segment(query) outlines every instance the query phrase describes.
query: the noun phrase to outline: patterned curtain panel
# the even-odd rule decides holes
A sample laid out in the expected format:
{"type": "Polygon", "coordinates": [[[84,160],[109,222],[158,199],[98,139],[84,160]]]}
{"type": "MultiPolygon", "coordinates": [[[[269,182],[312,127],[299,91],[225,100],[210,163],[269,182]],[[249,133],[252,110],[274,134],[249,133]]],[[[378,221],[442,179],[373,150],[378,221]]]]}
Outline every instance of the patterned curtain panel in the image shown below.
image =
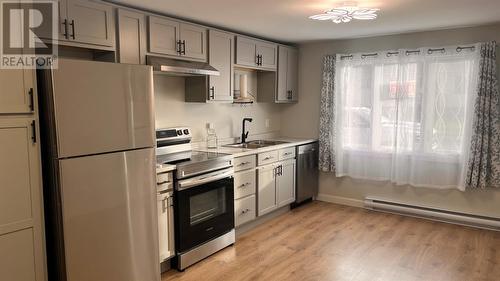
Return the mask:
{"type": "Polygon", "coordinates": [[[474,108],[473,133],[471,140],[471,146],[466,177],[466,188],[471,189],[482,189],[492,187],[500,187],[500,101],[496,68],[496,42],[490,42],[488,43],[482,43],[480,47],[480,58],[479,73],[478,90],[474,108]]]}
{"type": "Polygon", "coordinates": [[[335,130],[335,120],[334,116],[335,108],[335,99],[334,95],[335,85],[335,56],[325,56],[323,67],[323,82],[321,96],[320,121],[319,144],[319,167],[321,171],[336,173],[335,158],[335,141],[336,137],[335,130]]]}

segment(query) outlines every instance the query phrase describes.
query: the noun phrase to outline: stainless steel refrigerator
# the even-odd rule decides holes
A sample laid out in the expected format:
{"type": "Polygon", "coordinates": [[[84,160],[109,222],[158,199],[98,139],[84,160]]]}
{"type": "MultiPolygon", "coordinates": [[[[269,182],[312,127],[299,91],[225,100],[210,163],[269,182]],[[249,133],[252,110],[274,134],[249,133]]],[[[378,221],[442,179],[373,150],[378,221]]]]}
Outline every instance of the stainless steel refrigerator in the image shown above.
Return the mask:
{"type": "Polygon", "coordinates": [[[38,81],[42,143],[45,211],[49,280],[70,281],[160,281],[156,203],[154,114],[153,103],[153,76],[151,67],[147,66],[60,59],[58,69],[37,71],[38,81]]]}

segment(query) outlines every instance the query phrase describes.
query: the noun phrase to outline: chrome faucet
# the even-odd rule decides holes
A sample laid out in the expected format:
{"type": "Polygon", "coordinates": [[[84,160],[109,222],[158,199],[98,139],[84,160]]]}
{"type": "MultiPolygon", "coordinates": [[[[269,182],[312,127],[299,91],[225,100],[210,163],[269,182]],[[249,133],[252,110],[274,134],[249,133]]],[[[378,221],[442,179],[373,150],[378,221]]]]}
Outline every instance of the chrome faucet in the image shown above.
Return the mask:
{"type": "Polygon", "coordinates": [[[250,133],[245,130],[245,125],[246,121],[251,122],[254,120],[251,118],[244,118],[242,122],[242,130],[241,143],[245,143],[247,138],[248,138],[248,135],[250,133]]]}

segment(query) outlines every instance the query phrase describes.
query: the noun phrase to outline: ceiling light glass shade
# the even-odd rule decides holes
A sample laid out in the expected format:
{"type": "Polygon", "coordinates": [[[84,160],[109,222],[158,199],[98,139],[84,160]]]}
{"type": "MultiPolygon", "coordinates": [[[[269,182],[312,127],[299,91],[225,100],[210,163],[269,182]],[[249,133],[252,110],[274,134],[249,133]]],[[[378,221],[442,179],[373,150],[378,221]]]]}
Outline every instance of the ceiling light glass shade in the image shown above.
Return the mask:
{"type": "Polygon", "coordinates": [[[380,9],[372,8],[362,8],[355,6],[344,6],[329,10],[322,14],[314,15],[309,17],[310,19],[319,20],[330,20],[336,23],[345,23],[349,22],[353,19],[362,20],[372,20],[378,18],[376,13],[380,9]]]}

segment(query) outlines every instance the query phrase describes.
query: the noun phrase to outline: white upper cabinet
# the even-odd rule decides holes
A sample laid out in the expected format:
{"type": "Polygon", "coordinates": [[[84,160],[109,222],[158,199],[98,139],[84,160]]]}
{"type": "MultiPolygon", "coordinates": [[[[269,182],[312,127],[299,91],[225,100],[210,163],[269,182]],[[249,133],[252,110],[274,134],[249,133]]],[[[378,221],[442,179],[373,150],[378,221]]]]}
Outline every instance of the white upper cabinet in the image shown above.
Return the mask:
{"type": "Polygon", "coordinates": [[[274,70],[277,68],[277,45],[275,44],[240,36],[236,36],[236,64],[240,66],[245,66],[253,68],[261,69],[274,70]]]}
{"type": "Polygon", "coordinates": [[[120,63],[142,64],[146,64],[146,26],[144,13],[130,11],[122,9],[118,9],[117,13],[118,31],[118,59],[120,63]]]}
{"type": "Polygon", "coordinates": [[[209,64],[220,72],[220,76],[209,76],[209,85],[208,100],[221,101],[232,101],[233,99],[232,91],[233,67],[232,63],[234,55],[233,47],[234,45],[234,35],[218,31],[210,30],[209,33],[209,64]]]}
{"type": "Polygon", "coordinates": [[[179,22],[159,17],[149,16],[148,20],[149,24],[149,52],[161,54],[166,55],[171,55],[178,56],[180,51],[179,36],[179,32],[180,26],[179,22]]]}
{"type": "Polygon", "coordinates": [[[206,61],[207,57],[207,29],[203,27],[198,26],[189,24],[181,23],[180,26],[180,36],[181,56],[194,59],[206,61]]]}
{"type": "Polygon", "coordinates": [[[277,65],[277,46],[276,44],[261,42],[262,41],[257,41],[256,46],[256,52],[259,57],[260,55],[260,59],[259,66],[263,68],[276,69],[277,65]]]}
{"type": "Polygon", "coordinates": [[[68,9],[69,31],[70,40],[81,43],[113,47],[115,43],[114,35],[115,37],[112,7],[108,5],[96,2],[84,0],[68,0],[67,5],[68,9]]]}
{"type": "Polygon", "coordinates": [[[298,99],[298,52],[295,48],[283,46],[279,46],[278,52],[279,56],[278,63],[278,78],[277,89],[276,102],[284,103],[289,102],[296,102],[298,99]]]}
{"type": "Polygon", "coordinates": [[[33,94],[35,80],[34,75],[35,71],[31,69],[0,69],[0,85],[2,85],[2,90],[0,96],[0,114],[5,113],[31,113],[34,109],[34,98],[33,94]]]}
{"type": "Polygon", "coordinates": [[[59,23],[58,38],[53,38],[49,31],[41,31],[42,35],[41,37],[48,40],[54,40],[55,43],[80,47],[98,48],[100,47],[111,48],[115,47],[115,28],[113,11],[112,6],[100,2],[85,0],[58,0],[59,23]]]}
{"type": "Polygon", "coordinates": [[[288,48],[287,69],[287,87],[290,92],[291,100],[294,101],[298,101],[298,53],[297,49],[293,48],[288,48]]]}
{"type": "Polygon", "coordinates": [[[254,40],[242,37],[237,36],[236,39],[237,44],[236,47],[236,64],[244,66],[249,66],[253,67],[257,66],[257,65],[256,42],[254,40]]]}
{"type": "Polygon", "coordinates": [[[207,61],[207,32],[206,28],[195,25],[188,24],[161,17],[153,16],[149,16],[149,52],[162,55],[172,56],[176,58],[183,58],[200,61],[207,61]]]}

